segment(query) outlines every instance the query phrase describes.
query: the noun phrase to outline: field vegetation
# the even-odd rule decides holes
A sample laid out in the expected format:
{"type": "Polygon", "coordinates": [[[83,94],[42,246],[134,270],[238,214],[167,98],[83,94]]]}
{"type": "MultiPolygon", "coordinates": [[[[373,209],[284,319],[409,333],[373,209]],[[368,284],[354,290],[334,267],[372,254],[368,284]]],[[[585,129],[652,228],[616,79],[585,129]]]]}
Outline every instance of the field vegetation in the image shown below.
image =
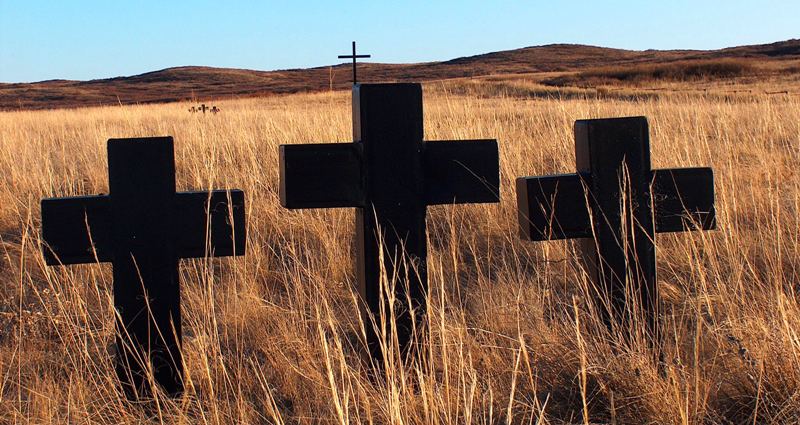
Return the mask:
{"type": "Polygon", "coordinates": [[[0,113],[0,421],[7,423],[209,423],[374,423],[378,424],[577,423],[795,423],[800,412],[800,170],[800,97],[792,94],[673,92],[651,97],[641,90],[625,96],[574,87],[568,92],[524,79],[432,83],[424,87],[426,139],[497,138],[501,149],[501,204],[440,206],[429,208],[429,336],[423,350],[406,359],[394,351],[382,374],[374,374],[360,359],[362,326],[355,297],[352,249],[353,215],[352,209],[287,211],[278,202],[278,144],[351,141],[350,97],[347,91],[219,101],[222,114],[190,114],[186,103],[0,113]],[[179,399],[159,398],[145,407],[127,403],[118,391],[112,360],[114,327],[110,264],[46,268],[40,250],[40,198],[108,192],[105,143],[109,137],[174,136],[178,189],[241,188],[247,195],[248,244],[246,257],[181,261],[186,395],[179,399]],[[663,365],[654,360],[654,348],[641,340],[608,330],[596,320],[593,287],[578,262],[575,242],[526,242],[517,237],[514,180],[517,176],[572,172],[574,168],[572,124],[576,119],[645,115],[650,121],[653,167],[710,166],[714,168],[718,224],[717,231],[657,235],[663,365]]]}
{"type": "Polygon", "coordinates": [[[607,84],[611,82],[635,84],[650,83],[657,81],[689,81],[719,79],[729,79],[760,74],[763,70],[755,66],[750,60],[742,59],[717,59],[709,60],[680,61],[656,64],[645,64],[599,68],[582,71],[546,80],[547,85],[572,85],[579,83],[593,87],[602,84],[607,84]]]}

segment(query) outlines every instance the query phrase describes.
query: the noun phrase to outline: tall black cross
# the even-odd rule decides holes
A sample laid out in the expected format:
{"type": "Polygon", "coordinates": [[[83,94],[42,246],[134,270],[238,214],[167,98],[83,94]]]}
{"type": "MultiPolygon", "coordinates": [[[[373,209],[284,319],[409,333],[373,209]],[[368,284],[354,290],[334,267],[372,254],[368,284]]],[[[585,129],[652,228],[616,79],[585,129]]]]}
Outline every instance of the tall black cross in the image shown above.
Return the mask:
{"type": "Polygon", "coordinates": [[[675,232],[689,230],[709,230],[715,228],[713,173],[712,168],[651,169],[648,125],[645,117],[584,120],[575,122],[575,142],[577,173],[539,177],[521,177],[516,180],[517,198],[521,236],[533,240],[547,240],[583,238],[583,253],[598,289],[612,303],[603,311],[605,323],[630,323],[633,312],[627,303],[634,297],[644,311],[653,337],[657,302],[656,270],[654,237],[656,232],[675,232]]]}
{"type": "Polygon", "coordinates": [[[178,258],[243,255],[245,247],[244,195],[241,190],[176,193],[173,142],[171,136],[134,139],[109,139],[108,146],[109,195],[43,199],[41,203],[43,251],[47,265],[112,262],[114,303],[117,314],[117,372],[127,396],[132,399],[147,398],[150,394],[146,372],[148,359],[156,382],[169,394],[178,395],[183,391],[181,346],[181,320],[178,258]]]}
{"type": "Polygon", "coordinates": [[[359,58],[370,58],[372,55],[356,55],[356,43],[354,40],[352,43],[352,55],[340,55],[337,57],[341,59],[343,58],[352,59],[353,63],[353,85],[357,84],[357,71],[356,73],[357,64],[356,60],[359,58]]]}
{"type": "MultiPolygon", "coordinates": [[[[356,207],[356,267],[359,294],[374,319],[380,321],[382,307],[381,302],[381,270],[394,286],[398,304],[408,307],[409,298],[415,311],[411,315],[407,308],[396,313],[396,336],[404,353],[412,341],[412,319],[421,327],[427,289],[426,206],[442,204],[499,202],[499,171],[498,148],[495,140],[423,142],[422,90],[420,84],[358,84],[353,87],[353,123],[354,143],[342,143],[280,146],[280,199],[283,206],[290,209],[356,207]]],[[[380,360],[383,351],[369,318],[365,316],[367,327],[367,344],[374,359],[380,360]]]]}

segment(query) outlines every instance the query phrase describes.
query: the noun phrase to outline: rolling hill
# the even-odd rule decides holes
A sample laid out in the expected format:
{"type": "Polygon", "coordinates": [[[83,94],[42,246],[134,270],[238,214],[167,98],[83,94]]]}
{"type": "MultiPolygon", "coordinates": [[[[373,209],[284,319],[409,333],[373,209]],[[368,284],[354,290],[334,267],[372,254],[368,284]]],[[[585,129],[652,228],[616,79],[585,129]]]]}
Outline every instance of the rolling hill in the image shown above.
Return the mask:
{"type": "MultiPolygon", "coordinates": [[[[180,101],[184,100],[209,101],[222,98],[259,96],[310,91],[347,89],[350,83],[350,65],[346,63],[318,68],[265,71],[189,66],[171,68],[128,77],[119,77],[86,81],[52,80],[30,83],[0,83],[0,110],[37,109],[180,101]]],[[[800,40],[789,40],[769,44],[735,47],[717,50],[655,50],[635,51],[582,45],[556,44],[496,52],[438,62],[407,64],[364,63],[358,66],[363,82],[390,81],[426,81],[503,74],[523,74],[547,72],[567,72],[611,66],[623,67],[645,64],[661,64],[670,62],[727,58],[736,59],[747,58],[760,61],[800,60],[800,40]]]]}

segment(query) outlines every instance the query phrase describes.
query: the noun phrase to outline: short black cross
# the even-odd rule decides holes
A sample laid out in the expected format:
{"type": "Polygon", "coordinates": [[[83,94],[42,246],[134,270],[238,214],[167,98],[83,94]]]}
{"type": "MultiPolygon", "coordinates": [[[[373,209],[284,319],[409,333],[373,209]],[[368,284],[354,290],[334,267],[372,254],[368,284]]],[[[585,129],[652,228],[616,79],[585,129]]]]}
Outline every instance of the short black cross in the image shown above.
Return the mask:
{"type": "Polygon", "coordinates": [[[207,113],[205,112],[210,109],[205,104],[201,104],[202,105],[198,108],[203,114],[207,113]]]}
{"type": "Polygon", "coordinates": [[[356,73],[357,64],[356,60],[359,58],[370,58],[372,55],[356,55],[356,43],[354,40],[352,43],[352,55],[340,55],[337,57],[341,59],[343,58],[352,59],[353,63],[353,85],[357,84],[357,71],[356,73]]]}
{"type": "Polygon", "coordinates": [[[47,265],[112,262],[114,303],[118,315],[117,328],[117,372],[126,394],[130,399],[148,398],[151,394],[148,385],[146,360],[149,356],[155,381],[170,395],[179,395],[183,389],[181,351],[181,320],[178,258],[243,255],[245,247],[244,195],[241,190],[176,193],[173,142],[171,136],[134,139],[109,139],[108,146],[109,195],[43,199],[41,203],[43,251],[47,265]]]}
{"type": "Polygon", "coordinates": [[[584,238],[583,253],[598,289],[610,302],[602,313],[606,325],[630,323],[633,312],[627,302],[636,297],[645,314],[651,337],[657,338],[654,325],[657,303],[654,233],[715,228],[713,173],[711,168],[651,169],[648,125],[645,117],[611,119],[583,120],[575,122],[575,142],[577,173],[538,177],[521,177],[516,180],[518,211],[522,237],[534,240],[584,238]]]}
{"type": "MultiPolygon", "coordinates": [[[[356,268],[359,294],[376,321],[381,318],[381,268],[394,286],[397,302],[408,308],[407,298],[411,300],[415,312],[399,311],[395,324],[400,348],[406,353],[412,339],[412,319],[420,328],[423,322],[418,319],[425,313],[427,285],[426,206],[442,204],[499,202],[499,171],[498,148],[495,140],[423,142],[422,90],[420,84],[358,84],[353,87],[353,123],[354,143],[342,143],[280,146],[280,199],[283,206],[290,209],[356,207],[356,268]]],[[[367,327],[367,344],[374,359],[381,360],[383,351],[369,318],[364,316],[367,327]]]]}

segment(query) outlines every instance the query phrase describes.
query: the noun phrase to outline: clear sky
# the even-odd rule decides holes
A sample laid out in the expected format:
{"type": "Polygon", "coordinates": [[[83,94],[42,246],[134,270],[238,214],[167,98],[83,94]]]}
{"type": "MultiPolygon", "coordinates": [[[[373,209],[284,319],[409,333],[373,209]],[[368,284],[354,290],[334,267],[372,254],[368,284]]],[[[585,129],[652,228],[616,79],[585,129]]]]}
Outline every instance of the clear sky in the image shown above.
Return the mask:
{"type": "Polygon", "coordinates": [[[800,0],[772,0],[750,1],[729,0],[503,1],[499,0],[425,1],[337,1],[297,0],[293,1],[175,0],[0,0],[0,82],[19,82],[61,78],[82,80],[136,74],[176,66],[197,65],[268,70],[320,66],[338,63],[337,54],[349,53],[351,40],[357,40],[361,52],[373,54],[372,61],[394,63],[431,61],[548,43],[577,43],[639,50],[685,48],[708,49],[800,38],[800,0]]]}

